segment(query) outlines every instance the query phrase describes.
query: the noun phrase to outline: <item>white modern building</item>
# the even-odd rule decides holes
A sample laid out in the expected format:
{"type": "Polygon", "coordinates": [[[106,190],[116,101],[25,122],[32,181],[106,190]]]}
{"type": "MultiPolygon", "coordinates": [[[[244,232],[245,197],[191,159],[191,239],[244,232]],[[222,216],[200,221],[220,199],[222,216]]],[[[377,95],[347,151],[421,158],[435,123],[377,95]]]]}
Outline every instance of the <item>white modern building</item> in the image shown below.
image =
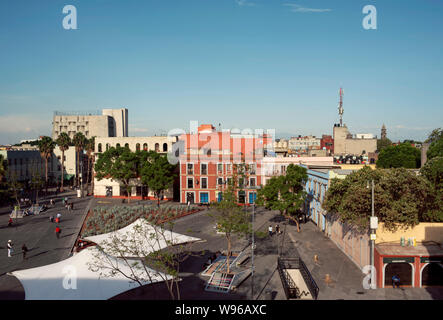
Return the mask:
{"type": "Polygon", "coordinates": [[[103,109],[102,111],[88,112],[54,112],[53,121],[52,139],[56,140],[61,133],[64,132],[72,139],[77,132],[80,132],[84,134],[86,138],[99,137],[128,137],[128,109],[124,108],[119,109],[103,109]]]}

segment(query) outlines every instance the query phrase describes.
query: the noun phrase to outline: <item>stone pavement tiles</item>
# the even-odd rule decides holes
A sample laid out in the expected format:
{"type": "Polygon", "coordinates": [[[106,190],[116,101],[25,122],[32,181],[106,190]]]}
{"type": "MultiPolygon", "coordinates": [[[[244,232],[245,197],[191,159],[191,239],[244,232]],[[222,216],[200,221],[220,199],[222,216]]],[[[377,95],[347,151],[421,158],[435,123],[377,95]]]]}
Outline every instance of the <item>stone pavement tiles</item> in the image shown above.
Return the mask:
{"type": "Polygon", "coordinates": [[[6,298],[11,287],[16,285],[15,281],[4,274],[15,270],[32,268],[54,263],[66,259],[70,254],[87,212],[87,208],[90,203],[92,198],[77,198],[71,195],[69,201],[74,202],[74,210],[70,212],[62,205],[60,196],[57,200],[54,208],[50,208],[45,212],[35,216],[28,216],[21,219],[17,219],[18,223],[11,227],[7,226],[9,215],[0,215],[0,298],[6,298]],[[55,231],[56,223],[52,223],[48,220],[51,215],[55,216],[58,212],[62,214],[60,225],[62,232],[59,239],[56,238],[55,231]],[[12,240],[14,247],[14,252],[12,257],[8,258],[6,246],[8,240],[12,240]],[[29,250],[27,253],[27,259],[23,261],[21,248],[24,242],[29,250]]]}

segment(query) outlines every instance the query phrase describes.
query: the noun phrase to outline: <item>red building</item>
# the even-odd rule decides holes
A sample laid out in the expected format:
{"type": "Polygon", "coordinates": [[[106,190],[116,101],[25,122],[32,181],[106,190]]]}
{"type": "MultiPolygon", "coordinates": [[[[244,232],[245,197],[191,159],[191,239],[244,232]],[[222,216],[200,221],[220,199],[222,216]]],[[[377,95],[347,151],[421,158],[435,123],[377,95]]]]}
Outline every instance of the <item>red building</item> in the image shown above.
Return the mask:
{"type": "Polygon", "coordinates": [[[253,202],[256,197],[256,187],[262,184],[260,170],[265,147],[272,141],[267,135],[259,134],[235,134],[228,131],[218,132],[211,124],[198,126],[198,133],[184,134],[180,136],[179,141],[183,146],[183,151],[179,158],[180,164],[180,203],[200,203],[204,204],[220,200],[222,192],[226,189],[233,174],[234,164],[244,163],[248,165],[247,181],[243,182],[245,191],[239,191],[238,197],[239,203],[248,204],[253,202]]]}
{"type": "Polygon", "coordinates": [[[326,150],[328,150],[330,154],[333,154],[334,150],[334,141],[332,136],[328,135],[322,135],[322,137],[320,141],[320,147],[321,149],[326,148],[326,150]]]}
{"type": "Polygon", "coordinates": [[[392,243],[377,244],[374,252],[377,283],[377,288],[392,288],[392,278],[395,274],[400,277],[400,287],[429,287],[434,286],[439,287],[443,287],[443,249],[439,244],[430,242],[425,244],[420,244],[416,246],[401,246],[400,244],[392,243]]]}

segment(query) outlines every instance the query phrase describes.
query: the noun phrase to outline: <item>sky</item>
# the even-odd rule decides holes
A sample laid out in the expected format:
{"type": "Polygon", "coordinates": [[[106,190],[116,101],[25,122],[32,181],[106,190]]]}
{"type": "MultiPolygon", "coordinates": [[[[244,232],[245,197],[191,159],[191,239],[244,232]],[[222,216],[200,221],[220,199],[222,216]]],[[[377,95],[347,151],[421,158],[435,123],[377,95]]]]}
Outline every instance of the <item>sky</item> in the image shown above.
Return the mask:
{"type": "Polygon", "coordinates": [[[0,144],[14,143],[24,139],[51,134],[53,111],[86,111],[126,107],[129,111],[129,135],[137,136],[165,133],[176,128],[189,131],[189,122],[195,120],[228,129],[275,129],[277,136],[332,134],[333,125],[339,121],[338,113],[339,87],[344,89],[344,122],[352,133],[372,133],[379,136],[382,123],[386,125],[390,140],[414,139],[421,141],[435,128],[443,127],[443,0],[333,0],[116,0],[53,0],[49,1],[1,0],[0,5],[0,144]],[[64,5],[74,5],[77,11],[77,30],[63,29],[64,5]],[[366,5],[374,5],[377,11],[377,29],[366,30],[361,23],[366,15],[362,11],[366,5]]]}

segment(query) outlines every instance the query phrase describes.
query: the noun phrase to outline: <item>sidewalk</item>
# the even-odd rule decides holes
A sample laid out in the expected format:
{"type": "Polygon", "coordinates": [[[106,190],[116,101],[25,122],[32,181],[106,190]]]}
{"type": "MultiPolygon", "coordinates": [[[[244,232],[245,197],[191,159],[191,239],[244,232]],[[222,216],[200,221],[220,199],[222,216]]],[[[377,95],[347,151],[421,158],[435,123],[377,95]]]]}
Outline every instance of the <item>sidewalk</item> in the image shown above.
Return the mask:
{"type": "Polygon", "coordinates": [[[363,289],[363,280],[365,276],[357,266],[328,238],[320,231],[312,221],[301,225],[301,232],[297,233],[295,225],[289,225],[287,229],[289,238],[297,250],[311,273],[319,288],[318,300],[418,300],[430,300],[443,299],[443,288],[408,288],[396,289],[390,288],[370,290],[363,289]],[[326,274],[329,274],[332,280],[329,284],[325,282],[326,274]],[[318,264],[314,260],[314,255],[318,255],[318,264]]]}

